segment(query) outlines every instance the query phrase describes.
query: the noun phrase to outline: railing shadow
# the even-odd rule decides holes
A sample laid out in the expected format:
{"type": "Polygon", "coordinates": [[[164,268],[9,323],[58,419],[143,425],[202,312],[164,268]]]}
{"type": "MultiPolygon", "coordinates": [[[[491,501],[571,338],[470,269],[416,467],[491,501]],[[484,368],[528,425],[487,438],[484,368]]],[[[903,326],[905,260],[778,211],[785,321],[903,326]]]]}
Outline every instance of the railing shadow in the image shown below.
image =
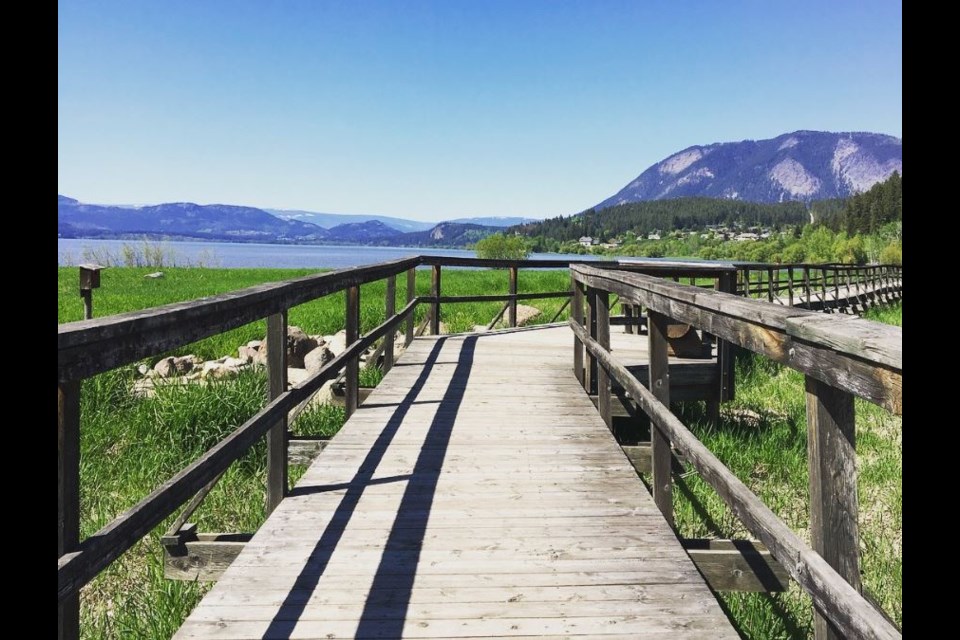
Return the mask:
{"type": "MultiPolygon", "coordinates": [[[[462,383],[468,378],[473,365],[476,337],[468,337],[463,340],[452,381],[437,409],[402,497],[355,634],[359,637],[398,637],[402,634],[432,504],[452,430],[466,388],[462,383]]],[[[302,592],[315,590],[356,509],[365,488],[378,483],[373,476],[404,419],[429,377],[447,338],[437,340],[424,364],[420,374],[383,429],[352,480],[348,483],[346,492],[305,566],[262,637],[267,638],[287,638],[291,636],[310,599],[302,592]]]]}

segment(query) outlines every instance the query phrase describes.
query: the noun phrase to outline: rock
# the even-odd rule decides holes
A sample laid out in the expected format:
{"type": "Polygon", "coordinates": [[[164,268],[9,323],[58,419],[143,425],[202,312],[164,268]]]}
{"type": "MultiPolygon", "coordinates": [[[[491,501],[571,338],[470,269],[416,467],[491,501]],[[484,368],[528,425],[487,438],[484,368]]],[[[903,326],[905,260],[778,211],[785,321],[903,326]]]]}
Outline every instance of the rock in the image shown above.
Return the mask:
{"type": "Polygon", "coordinates": [[[263,347],[264,342],[259,340],[252,340],[247,343],[246,346],[255,350],[260,349],[262,345],[263,347]]]}
{"type": "Polygon", "coordinates": [[[131,395],[140,398],[145,398],[154,397],[156,394],[153,380],[150,378],[145,378],[135,381],[131,389],[131,395]]]}
{"type": "Polygon", "coordinates": [[[173,359],[176,375],[182,375],[188,373],[203,362],[197,355],[190,355],[179,357],[174,357],[173,359]]]}
{"type": "MultiPolygon", "coordinates": [[[[304,364],[304,356],[317,347],[317,341],[313,338],[305,333],[302,329],[296,326],[289,326],[287,330],[287,339],[286,343],[287,353],[287,367],[303,368],[304,364]]],[[[260,364],[266,364],[267,353],[270,346],[268,341],[264,341],[253,358],[254,362],[260,364]]]]}
{"type": "Polygon", "coordinates": [[[288,366],[297,367],[303,367],[303,359],[308,353],[317,347],[317,341],[312,338],[301,329],[295,326],[289,326],[287,334],[287,348],[288,366]]]}
{"type": "Polygon", "coordinates": [[[137,367],[137,373],[142,377],[147,377],[152,370],[146,363],[142,363],[137,367]]]}
{"type": "Polygon", "coordinates": [[[155,279],[164,278],[165,274],[163,272],[157,271],[159,272],[155,272],[148,274],[144,275],[144,278],[149,279],[155,279]]]}
{"type": "Polygon", "coordinates": [[[237,375],[246,365],[238,359],[232,358],[227,358],[219,360],[204,362],[200,376],[201,380],[222,379],[237,375]]]}
{"type": "Polygon", "coordinates": [[[517,309],[517,326],[521,327],[525,326],[540,315],[542,313],[540,309],[527,305],[518,304],[517,309]]]}
{"type": "Polygon", "coordinates": [[[287,379],[288,385],[295,385],[306,380],[310,373],[306,368],[290,367],[287,370],[287,379]]]}
{"type": "Polygon", "coordinates": [[[341,330],[332,336],[328,336],[324,338],[326,346],[333,355],[336,356],[343,352],[346,347],[346,334],[345,330],[341,330]]]}
{"type": "Polygon", "coordinates": [[[175,359],[172,357],[167,357],[162,359],[155,364],[153,369],[160,378],[167,378],[176,375],[176,368],[175,359]]]}
{"type": "Polygon", "coordinates": [[[312,373],[318,371],[335,357],[328,347],[324,346],[319,346],[308,353],[304,358],[304,363],[306,370],[312,373]]]}
{"type": "Polygon", "coordinates": [[[240,346],[238,349],[238,357],[245,362],[249,363],[254,361],[258,354],[258,349],[247,346],[240,346]]]}

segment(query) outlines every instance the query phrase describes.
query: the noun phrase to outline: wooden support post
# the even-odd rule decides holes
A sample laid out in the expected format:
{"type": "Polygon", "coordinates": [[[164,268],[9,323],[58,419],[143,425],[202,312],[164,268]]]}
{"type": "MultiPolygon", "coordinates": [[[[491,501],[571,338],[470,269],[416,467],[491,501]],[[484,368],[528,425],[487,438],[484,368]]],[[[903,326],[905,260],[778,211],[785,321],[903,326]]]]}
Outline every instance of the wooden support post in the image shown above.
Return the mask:
{"type": "MultiPolygon", "coordinates": [[[[79,547],[80,493],[79,461],[80,453],[80,399],[81,385],[80,381],[59,381],[58,386],[58,556],[75,551],[79,547]]],[[[79,595],[73,595],[58,604],[58,640],[74,640],[79,638],[79,595]]]]}
{"type": "Polygon", "coordinates": [[[509,268],[509,293],[511,297],[509,301],[508,320],[509,325],[512,329],[517,326],[517,298],[516,300],[518,281],[518,268],[514,266],[509,268]]]}
{"type": "MultiPolygon", "coordinates": [[[[773,275],[774,271],[772,267],[768,267],[767,272],[768,296],[768,301],[773,303],[775,294],[774,289],[773,275]]],[[[779,269],[778,271],[778,282],[779,280],[779,269]]]]}
{"type": "MultiPolygon", "coordinates": [[[[647,308],[649,344],[649,389],[659,401],[669,408],[670,404],[670,389],[667,333],[668,317],[647,308]]],[[[660,429],[655,420],[651,420],[651,434],[654,501],[669,524],[673,526],[674,522],[672,506],[672,489],[671,470],[673,463],[670,441],[660,429]]]]}
{"type": "Polygon", "coordinates": [[[88,320],[93,318],[92,301],[92,290],[81,290],[80,293],[82,299],[84,311],[84,319],[88,320]]]}
{"type": "Polygon", "coordinates": [[[438,264],[432,266],[432,295],[435,299],[432,305],[430,326],[431,328],[431,335],[440,335],[440,307],[439,298],[441,294],[441,266],[438,264]]]}
{"type": "MultiPolygon", "coordinates": [[[[591,287],[587,287],[587,318],[586,327],[589,332],[589,336],[595,340],[597,339],[597,290],[591,287]]],[[[598,392],[598,363],[596,357],[587,352],[586,381],[586,389],[589,395],[596,395],[598,392]]]]}
{"type": "MultiPolygon", "coordinates": [[[[414,300],[416,296],[416,269],[412,268],[407,271],[406,300],[408,304],[414,300]]],[[[405,336],[405,347],[407,347],[412,343],[414,336],[414,331],[416,326],[415,321],[415,314],[411,313],[406,323],[405,336]]]]}
{"type": "MultiPolygon", "coordinates": [[[[388,320],[394,316],[396,312],[396,275],[391,275],[386,280],[385,318],[388,320]]],[[[384,375],[390,371],[394,363],[395,337],[395,330],[390,330],[384,337],[384,352],[383,366],[382,370],[384,375]]]]}
{"type": "Polygon", "coordinates": [[[788,296],[789,306],[792,307],[794,306],[794,271],[793,267],[788,267],[788,296]]]}
{"type": "Polygon", "coordinates": [[[624,312],[624,315],[628,322],[624,325],[625,333],[630,334],[634,334],[634,327],[632,323],[633,315],[633,305],[629,304],[622,304],[621,306],[624,312]]]}
{"type": "Polygon", "coordinates": [[[827,267],[820,267],[821,275],[821,292],[823,304],[823,308],[825,311],[829,311],[827,303],[827,267]]]}
{"type": "MultiPolygon", "coordinates": [[[[345,342],[348,347],[359,339],[360,307],[360,290],[358,286],[351,286],[346,291],[346,313],[345,342]]],[[[359,355],[349,359],[345,368],[345,407],[346,417],[349,418],[357,409],[359,397],[359,355]]]]}
{"type": "MultiPolygon", "coordinates": [[[[851,394],[808,376],[806,380],[806,406],[808,426],[808,460],[809,472],[811,545],[857,592],[861,591],[859,564],[858,514],[854,400],[851,394]]],[[[842,638],[825,617],[815,613],[815,636],[817,640],[842,638]]]]}
{"type": "MultiPolygon", "coordinates": [[[[572,287],[573,287],[571,316],[579,326],[584,326],[584,298],[582,285],[572,278],[572,287]]],[[[575,334],[574,341],[573,366],[575,375],[580,384],[585,388],[584,355],[584,347],[582,342],[575,334]]]]}
{"type": "MultiPolygon", "coordinates": [[[[606,351],[610,352],[610,302],[609,293],[598,289],[595,293],[596,301],[596,340],[606,351]]],[[[611,392],[610,376],[604,367],[597,366],[597,382],[598,408],[602,418],[609,429],[612,429],[611,392]]]]}
{"type": "MultiPolygon", "coordinates": [[[[734,400],[735,392],[735,362],[733,345],[725,340],[717,339],[717,362],[720,383],[719,394],[719,402],[734,400]]],[[[733,274],[723,273],[718,277],[716,286],[719,291],[732,294],[735,286],[733,274]]]]}
{"type": "MultiPolygon", "coordinates": [[[[267,433],[267,490],[266,511],[268,515],[278,506],[286,494],[288,487],[287,445],[288,433],[287,415],[284,415],[267,433]]],[[[287,389],[287,311],[267,317],[267,349],[268,399],[272,400],[284,393],[287,389]]]]}
{"type": "Polygon", "coordinates": [[[833,267],[834,278],[833,279],[833,285],[836,305],[839,309],[840,301],[840,269],[837,267],[833,267]]]}

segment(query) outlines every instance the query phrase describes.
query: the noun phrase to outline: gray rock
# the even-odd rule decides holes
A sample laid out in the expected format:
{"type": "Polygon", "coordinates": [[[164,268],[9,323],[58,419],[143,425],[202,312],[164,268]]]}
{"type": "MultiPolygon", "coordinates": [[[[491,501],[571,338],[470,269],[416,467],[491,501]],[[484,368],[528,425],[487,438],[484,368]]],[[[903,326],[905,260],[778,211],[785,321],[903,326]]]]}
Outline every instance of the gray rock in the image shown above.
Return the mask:
{"type": "Polygon", "coordinates": [[[306,370],[312,373],[319,371],[322,367],[333,359],[334,355],[327,346],[319,346],[307,354],[304,358],[304,363],[306,370]]]}
{"type": "Polygon", "coordinates": [[[176,365],[174,357],[166,357],[157,362],[154,366],[154,370],[159,377],[166,378],[176,375],[176,365]]]}

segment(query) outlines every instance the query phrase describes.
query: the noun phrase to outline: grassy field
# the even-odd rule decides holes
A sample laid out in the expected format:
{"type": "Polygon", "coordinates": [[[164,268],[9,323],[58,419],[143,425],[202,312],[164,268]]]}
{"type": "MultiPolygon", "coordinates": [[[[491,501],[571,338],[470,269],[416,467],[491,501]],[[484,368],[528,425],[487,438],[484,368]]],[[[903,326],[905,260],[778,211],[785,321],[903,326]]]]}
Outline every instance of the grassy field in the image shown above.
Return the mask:
{"type": "MultiPolygon", "coordinates": [[[[255,371],[209,386],[161,386],[155,398],[131,397],[132,366],[84,382],[82,402],[82,535],[93,533],[200,454],[261,407],[265,383],[263,374],[255,371]]],[[[692,403],[679,408],[703,440],[788,523],[804,536],[807,527],[806,446],[802,376],[757,358],[748,358],[738,363],[738,396],[720,425],[711,428],[699,424],[702,408],[692,403]]],[[[858,402],[858,441],[864,583],[896,621],[902,624],[902,465],[901,420],[873,406],[858,402]]],[[[83,637],[170,637],[204,592],[206,585],[163,580],[160,535],[169,523],[164,523],[82,591],[83,637]]],[[[103,287],[94,293],[94,312],[99,316],[204,296],[265,282],[309,274],[306,270],[165,269],[165,279],[143,279],[149,269],[116,268],[103,271],[103,287]]],[[[230,469],[193,518],[203,531],[252,531],[264,520],[264,448],[262,443],[230,469]]],[[[793,638],[810,634],[810,602],[795,587],[780,595],[723,595],[723,602],[745,636],[753,638],[793,638]]],[[[685,477],[675,494],[678,526],[687,537],[744,536],[744,529],[696,475],[685,477]]],[[[344,297],[335,295],[291,310],[290,322],[312,333],[332,333],[342,327],[344,297]]],[[[505,293],[508,285],[506,271],[449,271],[444,271],[444,294],[505,293]]],[[[263,337],[264,323],[255,323],[178,350],[212,358],[233,353],[239,344],[263,337]]],[[[453,332],[488,322],[499,309],[498,303],[445,305],[443,318],[453,332]]],[[[58,322],[78,320],[82,312],[74,267],[58,270],[58,322]]],[[[304,413],[292,427],[296,433],[334,433],[343,422],[342,410],[326,407],[304,413]]],[[[520,272],[520,291],[550,291],[569,287],[566,272],[520,272]]],[[[383,283],[362,287],[362,327],[367,330],[383,320],[383,283]]],[[[903,311],[899,307],[881,312],[874,318],[900,326],[903,311]]],[[[551,300],[530,303],[545,310],[542,319],[549,320],[563,302],[551,300]]],[[[422,295],[429,291],[429,272],[418,272],[417,289],[422,295]]],[[[398,309],[405,297],[403,278],[398,283],[398,309]]]]}

